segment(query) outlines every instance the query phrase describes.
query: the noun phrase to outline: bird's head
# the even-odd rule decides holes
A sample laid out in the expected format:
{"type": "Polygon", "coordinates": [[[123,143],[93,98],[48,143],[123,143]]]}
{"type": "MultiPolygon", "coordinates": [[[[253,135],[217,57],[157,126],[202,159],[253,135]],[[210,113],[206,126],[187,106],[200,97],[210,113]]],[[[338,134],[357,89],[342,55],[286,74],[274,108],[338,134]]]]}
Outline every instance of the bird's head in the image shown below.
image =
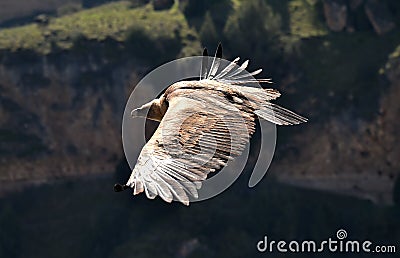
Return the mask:
{"type": "Polygon", "coordinates": [[[160,99],[154,99],[154,100],[147,103],[138,108],[132,110],[131,112],[131,116],[135,118],[136,117],[143,117],[152,120],[160,122],[165,113],[167,109],[167,107],[164,99],[162,98],[158,98],[160,99]]]}

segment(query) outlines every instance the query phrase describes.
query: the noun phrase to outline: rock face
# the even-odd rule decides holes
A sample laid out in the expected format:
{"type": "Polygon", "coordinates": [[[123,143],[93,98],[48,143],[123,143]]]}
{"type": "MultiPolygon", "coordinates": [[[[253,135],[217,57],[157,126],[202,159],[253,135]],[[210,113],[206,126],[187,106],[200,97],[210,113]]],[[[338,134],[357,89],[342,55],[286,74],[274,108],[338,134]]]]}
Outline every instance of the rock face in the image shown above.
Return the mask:
{"type": "Polygon", "coordinates": [[[374,30],[378,35],[382,35],[394,29],[395,25],[391,12],[383,1],[373,0],[347,0],[349,1],[341,0],[325,0],[323,3],[323,10],[327,25],[330,30],[337,32],[342,31],[346,28],[348,32],[353,32],[357,29],[354,26],[354,18],[353,16],[356,9],[363,8],[370,24],[371,24],[374,30]]]}
{"type": "Polygon", "coordinates": [[[326,19],[327,25],[332,31],[337,31],[335,32],[341,31],[346,27],[347,21],[347,7],[345,2],[338,0],[326,0],[323,5],[324,9],[324,14],[326,19]]]}
{"type": "Polygon", "coordinates": [[[322,127],[317,126],[309,129],[300,136],[304,139],[314,139],[310,141],[296,139],[296,146],[308,146],[297,151],[301,154],[295,158],[290,156],[284,161],[276,164],[275,169],[283,173],[277,174],[278,179],[284,182],[307,187],[335,192],[359,197],[363,199],[368,199],[376,203],[393,204],[393,190],[399,174],[398,170],[400,163],[397,158],[400,154],[400,149],[392,143],[400,140],[393,132],[394,128],[400,126],[398,121],[393,117],[399,116],[399,105],[395,108],[392,101],[400,96],[400,85],[393,85],[391,93],[382,98],[382,114],[369,123],[362,121],[356,121],[345,115],[339,118],[332,119],[322,127]],[[288,172],[294,162],[298,173],[288,172]]]}
{"type": "Polygon", "coordinates": [[[398,132],[400,125],[400,104],[398,100],[400,96],[400,46],[390,57],[385,69],[381,71],[384,75],[389,82],[389,88],[381,95],[379,109],[371,120],[363,120],[353,116],[347,112],[342,115],[330,118],[328,122],[319,125],[313,123],[311,118],[307,129],[292,140],[292,144],[284,150],[286,157],[280,163],[273,163],[272,169],[280,172],[275,175],[283,182],[350,195],[370,200],[376,203],[392,204],[399,201],[399,196],[393,196],[399,193],[400,167],[400,136],[398,132]],[[290,169],[296,163],[296,172],[290,169]],[[291,152],[297,154],[291,156],[291,152]]]}
{"type": "Polygon", "coordinates": [[[130,86],[137,80],[138,64],[134,64],[132,60],[114,64],[91,55],[66,55],[29,57],[13,54],[10,59],[4,54],[0,66],[0,154],[0,191],[4,191],[10,183],[30,181],[32,183],[38,183],[62,177],[93,174],[113,173],[118,160],[122,158],[121,137],[121,122],[123,109],[130,90],[130,86]],[[25,62],[19,62],[20,57],[25,62]]]}
{"type": "Polygon", "coordinates": [[[365,12],[375,31],[378,35],[382,35],[390,31],[395,28],[395,24],[392,20],[392,16],[386,5],[381,1],[375,0],[368,0],[365,5],[365,12]]]}

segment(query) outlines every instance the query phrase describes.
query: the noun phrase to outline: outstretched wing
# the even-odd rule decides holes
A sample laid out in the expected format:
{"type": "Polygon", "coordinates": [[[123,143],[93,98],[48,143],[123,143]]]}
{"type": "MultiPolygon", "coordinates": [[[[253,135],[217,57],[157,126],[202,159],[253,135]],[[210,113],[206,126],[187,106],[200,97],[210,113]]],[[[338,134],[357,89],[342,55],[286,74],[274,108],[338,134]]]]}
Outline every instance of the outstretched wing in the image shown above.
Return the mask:
{"type": "Polygon", "coordinates": [[[228,100],[221,92],[210,90],[201,91],[185,90],[178,90],[182,92],[169,100],[169,107],[158,128],[151,138],[142,149],[136,165],[127,184],[134,189],[134,194],[138,194],[144,191],[148,198],[153,199],[158,195],[167,202],[171,202],[174,198],[187,205],[189,204],[189,195],[198,198],[198,190],[209,173],[217,170],[226,165],[228,161],[242,152],[251,135],[254,131],[254,116],[251,110],[245,105],[228,100]]]}
{"type": "Polygon", "coordinates": [[[264,89],[258,86],[258,83],[272,83],[271,79],[256,79],[253,77],[261,73],[263,69],[258,69],[250,73],[246,71],[249,63],[249,60],[244,61],[239,67],[238,63],[240,58],[238,57],[224,67],[221,66],[222,45],[218,45],[217,53],[213,59],[210,69],[205,69],[202,65],[203,76],[199,79],[216,81],[228,85],[232,89],[244,95],[252,104],[255,110],[254,113],[259,117],[278,125],[294,125],[309,121],[306,118],[301,116],[292,111],[270,102],[280,96],[279,91],[272,89],[264,89]]]}

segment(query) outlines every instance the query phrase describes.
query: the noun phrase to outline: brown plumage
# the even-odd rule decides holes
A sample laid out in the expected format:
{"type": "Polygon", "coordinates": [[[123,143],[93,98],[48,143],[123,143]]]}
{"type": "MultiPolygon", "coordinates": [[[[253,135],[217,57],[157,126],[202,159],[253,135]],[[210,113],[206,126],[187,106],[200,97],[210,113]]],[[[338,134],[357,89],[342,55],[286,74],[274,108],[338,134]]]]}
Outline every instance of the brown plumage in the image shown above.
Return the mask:
{"type": "MultiPolygon", "coordinates": [[[[251,75],[257,75],[261,70],[249,74],[244,71],[247,65],[247,60],[240,68],[236,65],[237,59],[218,73],[219,60],[222,50],[219,45],[216,56],[209,71],[204,72],[205,68],[203,63],[200,81],[181,81],[170,86],[159,98],[132,111],[132,117],[142,116],[160,122],[159,126],[151,138],[143,148],[126,186],[116,185],[116,191],[132,187],[135,195],[144,191],[148,198],[154,199],[158,194],[163,200],[170,202],[175,198],[187,206],[189,203],[189,196],[198,197],[197,191],[210,172],[214,172],[222,168],[231,159],[241,154],[255,130],[255,118],[262,118],[279,125],[289,125],[302,123],[308,120],[292,112],[268,101],[279,98],[280,93],[273,89],[264,89],[248,86],[248,84],[256,81],[251,75]]],[[[260,80],[266,83],[270,80],[260,80]]]]}

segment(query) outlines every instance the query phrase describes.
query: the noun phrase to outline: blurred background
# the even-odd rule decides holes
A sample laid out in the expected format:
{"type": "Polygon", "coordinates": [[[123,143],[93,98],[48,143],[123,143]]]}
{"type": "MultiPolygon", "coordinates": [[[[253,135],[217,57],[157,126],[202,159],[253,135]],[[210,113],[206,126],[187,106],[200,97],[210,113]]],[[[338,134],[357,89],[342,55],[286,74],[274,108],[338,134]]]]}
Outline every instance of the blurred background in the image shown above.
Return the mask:
{"type": "MultiPolygon", "coordinates": [[[[276,240],[324,240],[335,235],[338,229],[345,228],[349,239],[370,240],[377,244],[396,245],[400,253],[400,133],[400,1],[394,0],[135,0],[128,1],[91,0],[0,0],[0,257],[256,257],[269,255],[257,253],[256,245],[265,235],[276,240]],[[121,136],[122,113],[130,93],[144,75],[163,63],[185,56],[200,55],[204,46],[213,52],[219,42],[223,42],[225,59],[241,58],[251,60],[249,70],[264,67],[263,77],[272,77],[275,83],[271,86],[284,94],[277,102],[309,118],[309,122],[301,126],[278,128],[277,149],[267,176],[253,190],[247,187],[252,161],[256,160],[260,135],[253,136],[250,161],[242,176],[226,191],[213,199],[184,206],[177,203],[167,204],[158,198],[152,201],[141,195],[133,197],[128,191],[119,194],[113,193],[113,183],[126,181],[131,173],[122,151],[121,136]]],[[[324,252],[324,256],[332,257],[353,255],[324,252]]],[[[395,257],[392,253],[381,257],[395,257]]]]}

